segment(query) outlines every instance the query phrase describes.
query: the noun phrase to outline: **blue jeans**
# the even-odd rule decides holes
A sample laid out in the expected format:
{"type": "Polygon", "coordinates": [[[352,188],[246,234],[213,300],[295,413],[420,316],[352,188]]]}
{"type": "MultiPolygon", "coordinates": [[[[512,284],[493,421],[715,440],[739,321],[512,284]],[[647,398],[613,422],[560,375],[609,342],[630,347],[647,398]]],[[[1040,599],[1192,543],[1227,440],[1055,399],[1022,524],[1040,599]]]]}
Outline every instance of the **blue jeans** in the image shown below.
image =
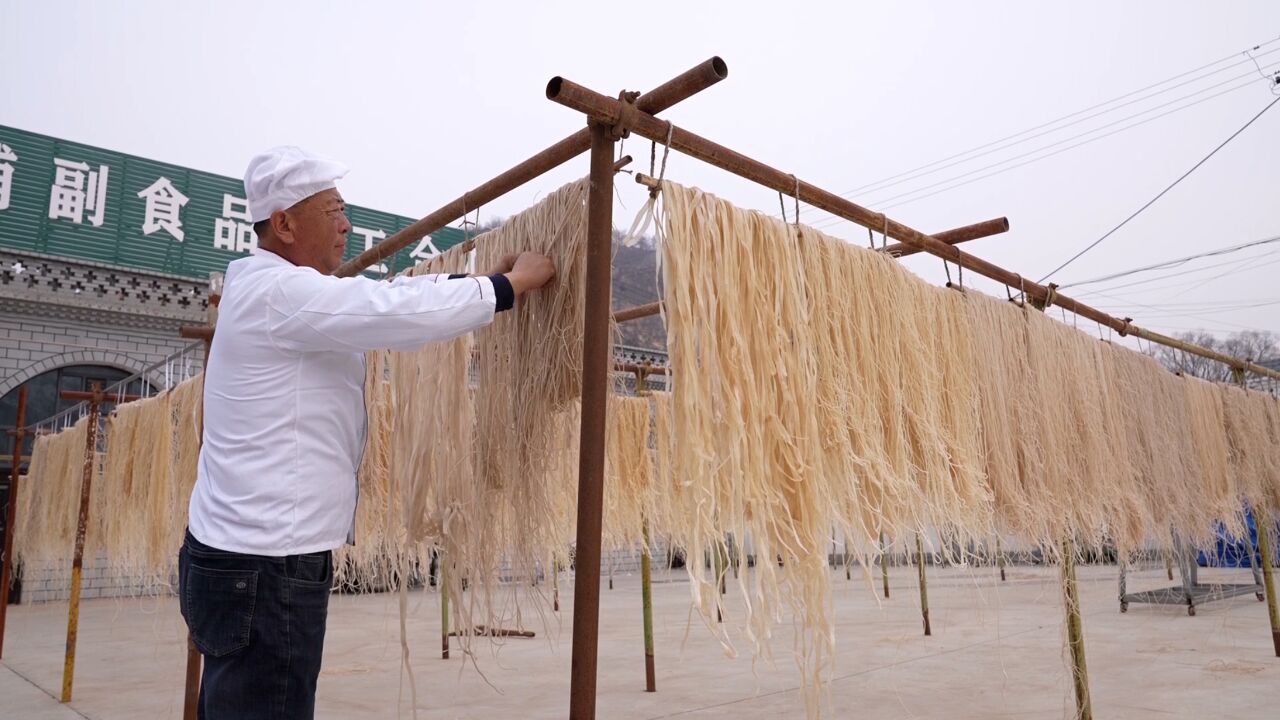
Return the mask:
{"type": "Polygon", "coordinates": [[[315,694],[322,656],[328,601],[333,582],[332,553],[328,551],[284,557],[269,557],[221,551],[198,542],[188,531],[179,554],[179,604],[194,643],[204,657],[199,703],[200,720],[258,720],[310,719],[314,716],[315,694]]]}

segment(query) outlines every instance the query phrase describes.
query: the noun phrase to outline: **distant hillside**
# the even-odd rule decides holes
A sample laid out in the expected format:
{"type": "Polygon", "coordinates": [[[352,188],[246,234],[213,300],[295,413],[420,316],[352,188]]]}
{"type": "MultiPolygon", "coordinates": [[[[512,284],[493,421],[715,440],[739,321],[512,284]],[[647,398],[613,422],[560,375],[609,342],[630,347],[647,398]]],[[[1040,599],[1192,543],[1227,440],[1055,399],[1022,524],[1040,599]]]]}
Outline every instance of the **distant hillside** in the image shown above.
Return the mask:
{"type": "MultiPolygon", "coordinates": [[[[645,239],[633,247],[616,246],[613,270],[613,308],[617,310],[658,301],[656,274],[656,253],[651,241],[645,239]]],[[[665,350],[665,331],[660,316],[656,316],[629,321],[620,325],[620,344],[656,350],[665,350]]],[[[621,233],[615,232],[615,236],[620,237],[621,233]]]]}

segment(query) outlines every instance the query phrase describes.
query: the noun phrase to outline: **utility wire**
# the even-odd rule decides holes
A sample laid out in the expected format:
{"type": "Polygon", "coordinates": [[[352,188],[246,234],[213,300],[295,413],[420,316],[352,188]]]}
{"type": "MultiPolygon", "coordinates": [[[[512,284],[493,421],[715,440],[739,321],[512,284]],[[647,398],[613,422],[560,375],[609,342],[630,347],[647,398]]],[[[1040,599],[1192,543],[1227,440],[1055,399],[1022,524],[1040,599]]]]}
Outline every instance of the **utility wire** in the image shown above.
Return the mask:
{"type": "MultiPolygon", "coordinates": [[[[1232,59],[1238,58],[1241,52],[1236,52],[1217,60],[1097,104],[1085,108],[999,139],[982,144],[961,152],[841,193],[842,196],[847,196],[914,173],[951,161],[1054,125],[1061,122],[1107,106],[1204,70],[1232,59]]],[[[1201,79],[1250,61],[1240,60],[1235,63],[1196,79],[1201,79]]],[[[1255,51],[1280,41],[1280,36],[1255,46],[1250,50],[1255,51]]],[[[1273,49],[1258,55],[1248,55],[1249,58],[1261,57],[1277,50],[1273,49]]],[[[1185,85],[1192,80],[1173,87],[1185,85]]],[[[1175,88],[1165,88],[1164,92],[1175,88]]],[[[1081,119],[1070,124],[1085,120],[1081,119]]]]}
{"type": "Polygon", "coordinates": [[[1197,259],[1226,255],[1243,250],[1280,241],[1280,235],[1270,237],[1236,245],[1207,251],[1180,258],[1118,272],[1086,280],[1060,285],[1060,289],[1075,287],[1118,279],[1148,271],[1175,268],[1197,259]]]}
{"type": "Polygon", "coordinates": [[[1081,257],[1123,227],[1166,194],[1211,158],[1280,101],[1280,96],[1268,104],[1241,127],[1171,184],[1112,229],[1041,278],[1037,282],[1042,284],[1049,278],[1081,257]]]}
{"type": "MultiPolygon", "coordinates": [[[[1063,140],[1048,144],[1039,148],[948,179],[909,191],[875,203],[881,212],[915,202],[1032,164],[1154,121],[1257,83],[1258,79],[1250,79],[1241,84],[1153,116],[1036,157],[919,195],[914,194],[948,182],[961,179],[986,169],[996,168],[1007,163],[1091,134],[1121,122],[1142,116],[1151,110],[1143,111],[1063,140]],[[884,205],[878,204],[899,198],[906,198],[884,205]]],[[[828,217],[810,224],[813,228],[822,229],[840,223],[844,218],[828,213],[828,217]]],[[[1221,85],[1215,85],[1205,90],[1215,89],[1221,85]]],[[[1179,100],[1194,97],[1194,93],[1179,100]]]]}
{"type": "MultiPolygon", "coordinates": [[[[1243,60],[1233,65],[1175,84],[1155,92],[1076,119],[1068,123],[1052,127],[1057,121],[1045,124],[951,157],[842,193],[844,197],[863,192],[876,192],[956,166],[965,164],[982,157],[1011,148],[1044,136],[1051,135],[1088,121],[1214,76],[1240,64],[1247,64],[1251,60],[1243,60]],[[1021,137],[1012,143],[1005,141],[1021,137]]],[[[1261,74],[1264,67],[1270,68],[1276,63],[1260,66],[1253,60],[1258,71],[1248,71],[1242,74],[1192,92],[1176,100],[1167,102],[1144,111],[1139,115],[1209,91],[1240,79],[1261,74]]],[[[1067,116],[1072,117],[1109,104],[1105,103],[1067,116]]],[[[1279,47],[1249,58],[1261,57],[1278,52],[1279,47]]],[[[1268,76],[1261,75],[1265,79],[1271,80],[1268,76]]]]}

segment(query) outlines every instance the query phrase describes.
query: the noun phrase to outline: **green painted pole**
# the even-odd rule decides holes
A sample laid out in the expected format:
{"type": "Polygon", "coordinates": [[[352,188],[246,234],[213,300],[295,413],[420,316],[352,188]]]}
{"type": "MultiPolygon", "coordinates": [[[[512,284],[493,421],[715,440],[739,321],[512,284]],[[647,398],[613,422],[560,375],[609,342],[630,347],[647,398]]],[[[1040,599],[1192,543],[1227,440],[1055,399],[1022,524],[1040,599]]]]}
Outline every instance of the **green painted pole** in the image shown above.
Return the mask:
{"type": "Polygon", "coordinates": [[[441,656],[443,660],[449,658],[449,596],[446,567],[443,553],[439,553],[438,558],[438,583],[441,596],[441,618],[442,626],[441,630],[442,652],[441,656]]]}
{"type": "Polygon", "coordinates": [[[1063,540],[1061,564],[1065,608],[1067,619],[1068,643],[1072,659],[1073,684],[1077,710],[1076,717],[1080,720],[1092,720],[1092,713],[1084,641],[1083,628],[1077,584],[1074,541],[1069,538],[1063,540]]]}
{"type": "Polygon", "coordinates": [[[650,538],[647,520],[642,525],[644,546],[641,557],[641,566],[643,621],[645,659],[646,692],[656,692],[656,676],[652,608],[651,573],[650,538]]]}
{"type": "Polygon", "coordinates": [[[889,560],[884,532],[880,530],[879,534],[880,556],[880,562],[882,574],[883,594],[885,599],[889,599],[890,595],[889,580],[889,560]]]}
{"type": "Polygon", "coordinates": [[[1276,657],[1280,657],[1280,609],[1278,609],[1273,570],[1274,558],[1270,535],[1271,524],[1269,516],[1262,504],[1258,503],[1254,507],[1254,514],[1257,531],[1260,563],[1262,567],[1264,585],[1274,649],[1276,657]]]}
{"type": "Polygon", "coordinates": [[[916,533],[917,559],[918,571],[920,590],[920,596],[924,633],[925,636],[931,636],[931,627],[929,613],[927,590],[927,582],[925,566],[925,560],[921,533],[916,533]]]}

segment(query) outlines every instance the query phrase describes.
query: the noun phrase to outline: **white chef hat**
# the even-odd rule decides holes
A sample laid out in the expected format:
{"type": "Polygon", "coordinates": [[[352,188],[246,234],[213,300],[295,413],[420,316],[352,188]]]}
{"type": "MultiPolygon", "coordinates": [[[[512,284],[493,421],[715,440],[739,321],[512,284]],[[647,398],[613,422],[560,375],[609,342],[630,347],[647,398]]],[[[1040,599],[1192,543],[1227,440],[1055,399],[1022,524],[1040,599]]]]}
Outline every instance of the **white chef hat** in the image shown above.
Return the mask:
{"type": "Polygon", "coordinates": [[[268,219],[273,211],[286,209],[314,194],[336,187],[336,181],[348,173],[348,168],[341,163],[315,155],[295,146],[277,146],[257,155],[250,160],[244,179],[244,183],[251,222],[255,223],[268,219]]]}

